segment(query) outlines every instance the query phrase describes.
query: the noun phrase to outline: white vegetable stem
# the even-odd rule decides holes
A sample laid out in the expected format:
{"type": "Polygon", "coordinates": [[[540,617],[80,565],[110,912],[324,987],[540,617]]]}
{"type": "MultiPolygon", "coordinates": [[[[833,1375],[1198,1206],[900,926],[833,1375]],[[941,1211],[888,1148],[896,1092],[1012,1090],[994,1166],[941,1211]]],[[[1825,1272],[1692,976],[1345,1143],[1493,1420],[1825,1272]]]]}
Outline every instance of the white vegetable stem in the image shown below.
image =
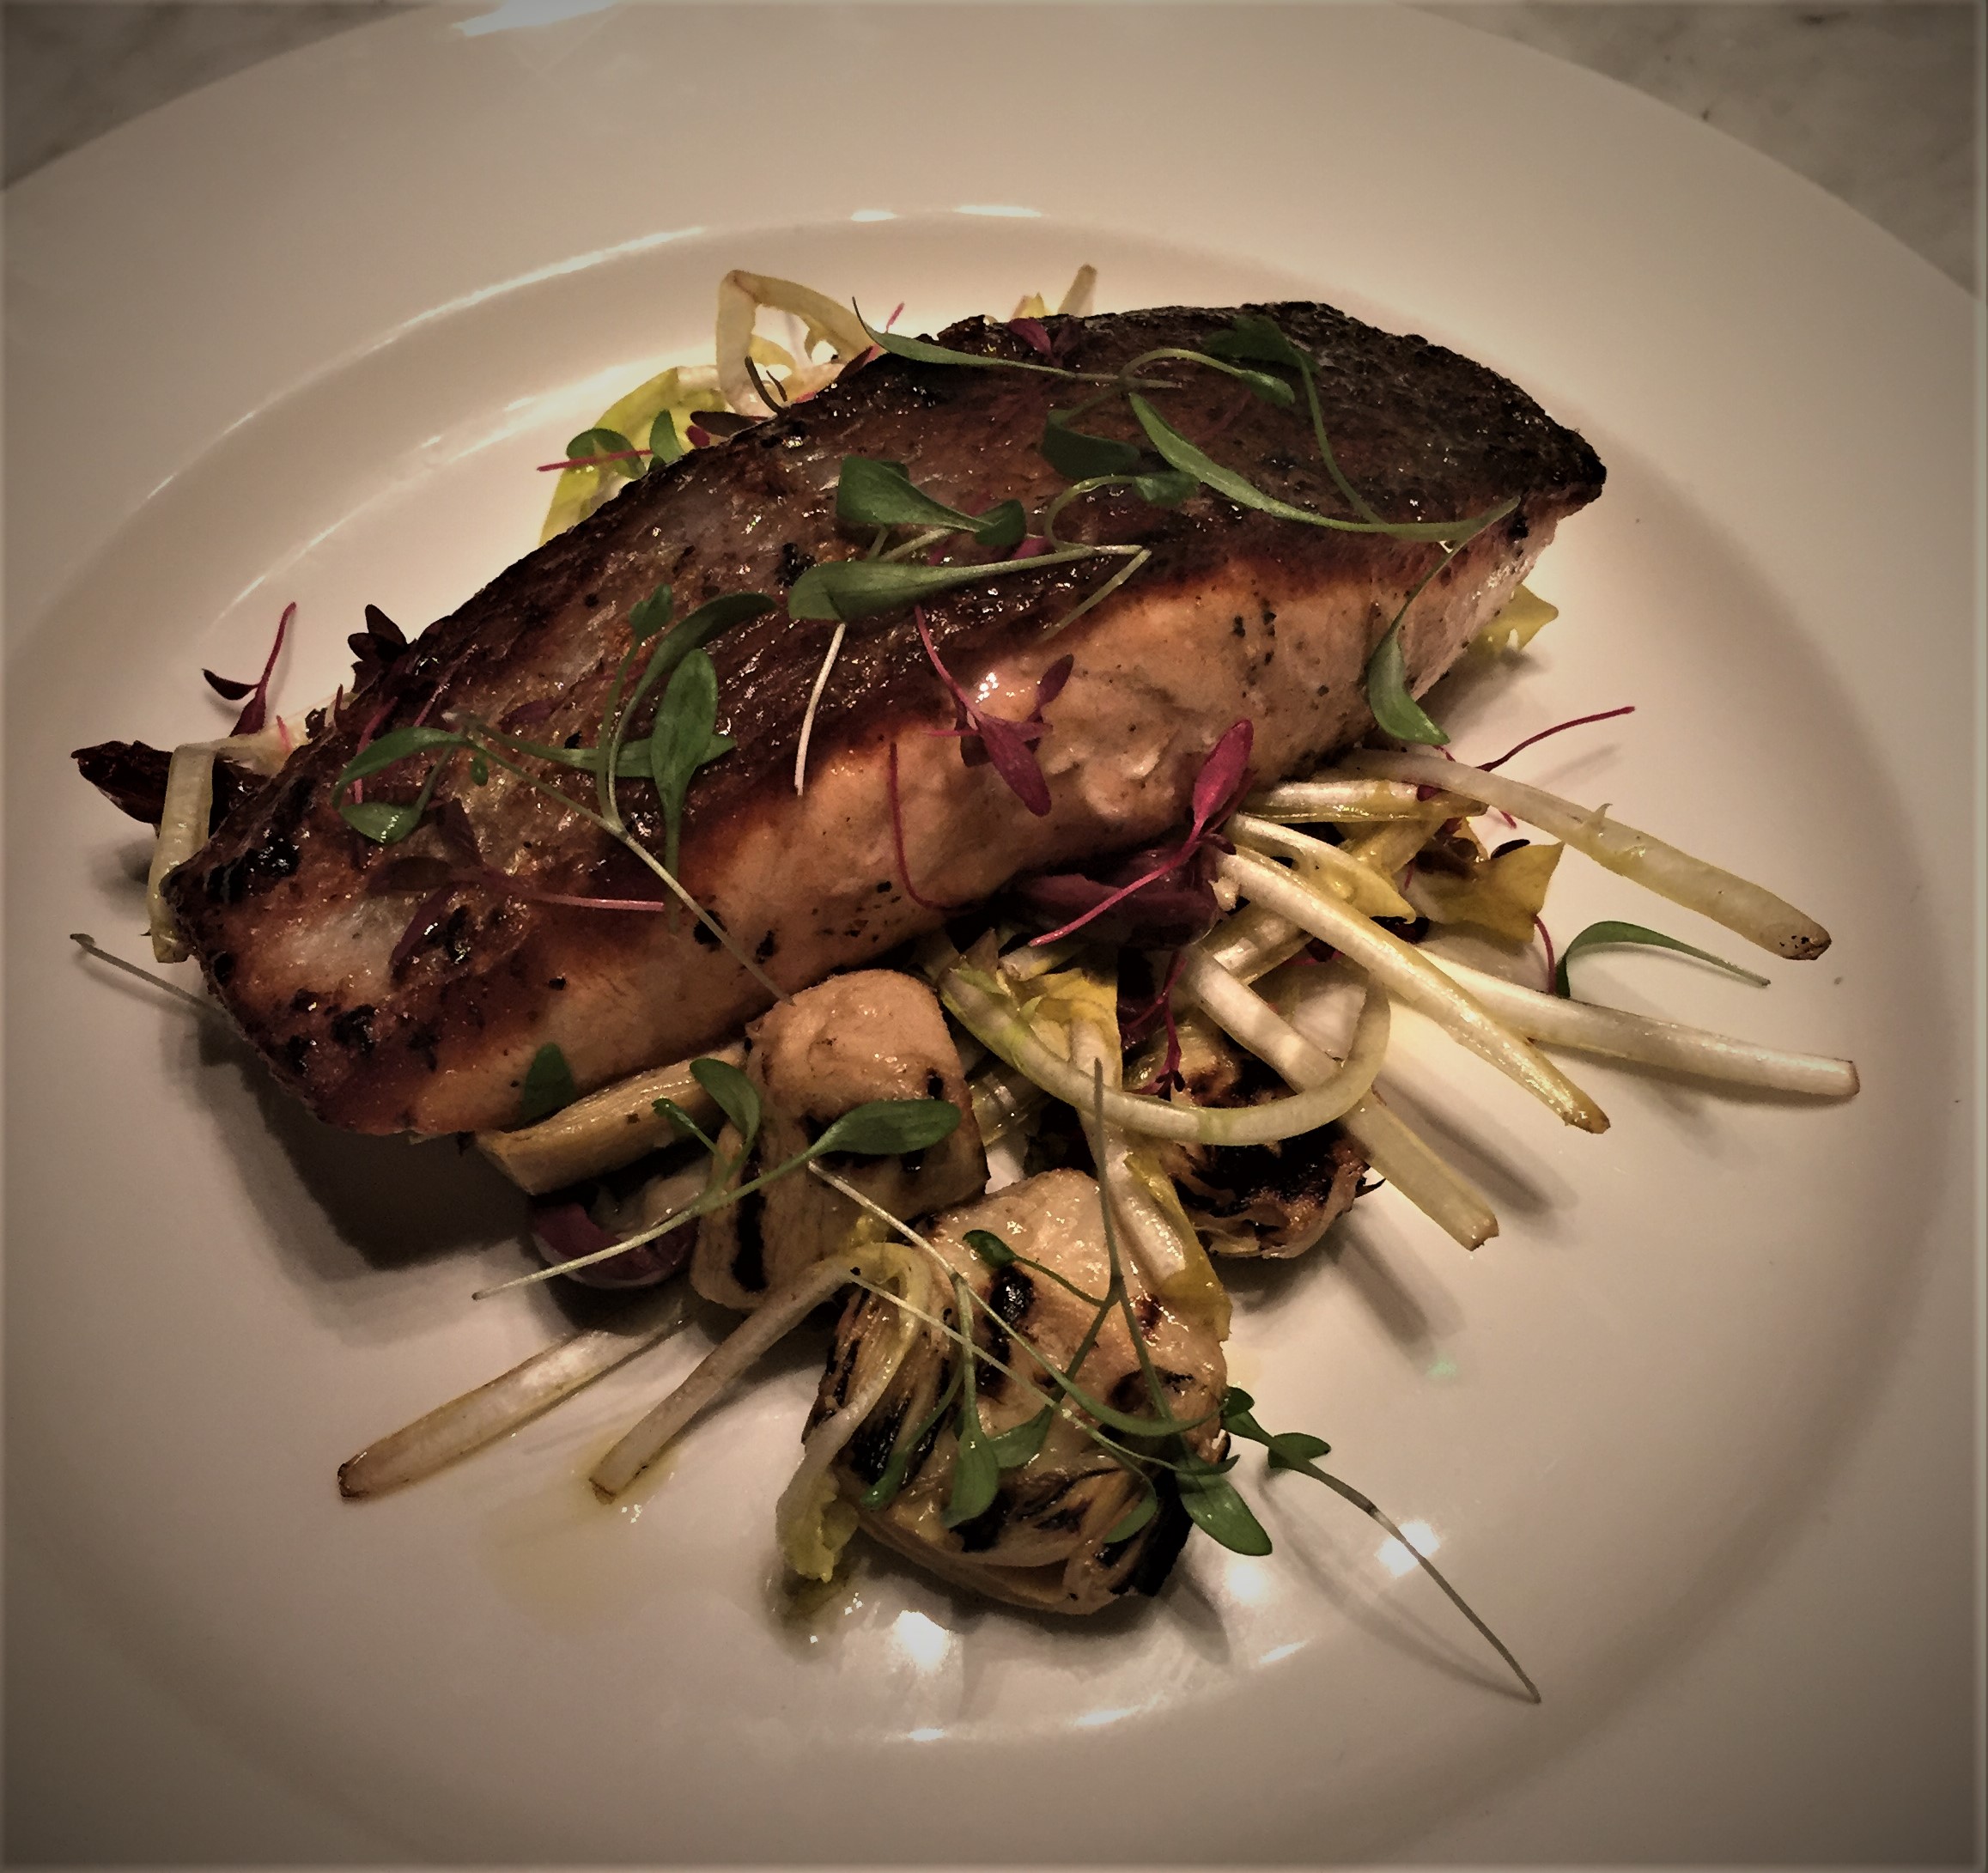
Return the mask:
{"type": "Polygon", "coordinates": [[[1311,889],[1280,868],[1249,853],[1238,852],[1218,859],[1219,874],[1231,879],[1245,896],[1326,940],[1373,975],[1400,999],[1438,1021],[1455,1038],[1509,1075],[1571,1125],[1596,1134],[1607,1129],[1608,1121],[1592,1100],[1519,1036],[1493,1018],[1416,949],[1325,892],[1311,889]]]}
{"type": "Polygon", "coordinates": [[[175,747],[170,758],[160,825],[149,870],[147,897],[149,932],[155,959],[163,964],[185,960],[189,951],[163,893],[162,885],[168,873],[194,855],[207,839],[211,802],[215,748],[212,743],[195,743],[175,747]]]}
{"type": "Polygon", "coordinates": [[[1231,817],[1224,830],[1237,843],[1254,851],[1282,854],[1296,860],[1301,874],[1311,882],[1322,884],[1366,915],[1413,919],[1418,913],[1381,872],[1334,845],[1271,820],[1242,812],[1231,817]]]}
{"type": "Polygon", "coordinates": [[[1439,1155],[1376,1093],[1371,1093],[1341,1121],[1343,1130],[1359,1146],[1372,1170],[1467,1250],[1473,1250],[1499,1232],[1498,1219],[1484,1194],[1439,1155]]]}
{"type": "Polygon", "coordinates": [[[1759,886],[1607,816],[1520,781],[1426,753],[1358,751],[1342,759],[1342,770],[1356,775],[1407,780],[1463,793],[1563,840],[1608,868],[1785,958],[1805,960],[1820,955],[1831,942],[1827,931],[1795,907],[1759,886]]]}
{"type": "Polygon", "coordinates": [[[1530,1038],[1551,1045],[1760,1088],[1829,1098],[1847,1098],[1857,1092],[1859,1081],[1855,1064],[1845,1060],[1784,1051],[1669,1021],[1541,993],[1438,956],[1432,958],[1481,1004],[1530,1038]]]}
{"type": "Polygon", "coordinates": [[[684,1287],[678,1281],[631,1304],[627,1320],[613,1328],[583,1332],[532,1356],[503,1375],[431,1412],[362,1450],[339,1468],[340,1494],[350,1499],[368,1497],[423,1479],[454,1461],[525,1424],[544,1410],[678,1330],[687,1309],[684,1287]]]}
{"type": "MultiPolygon", "coordinates": [[[[1409,782],[1382,780],[1334,780],[1282,783],[1254,795],[1244,804],[1247,812],[1290,824],[1328,822],[1356,825],[1424,818],[1446,806],[1444,799],[1426,800],[1418,787],[1409,782]]],[[[1466,800],[1451,797],[1442,817],[1451,817],[1471,803],[1466,800]]]]}
{"type": "Polygon", "coordinates": [[[757,1310],[702,1361],[686,1380],[647,1414],[611,1448],[591,1475],[599,1493],[609,1499],[621,1492],[706,1408],[719,1399],[769,1349],[860,1269],[864,1258],[859,1252],[832,1256],[813,1265],[763,1300],[757,1310]]]}
{"type": "MultiPolygon", "coordinates": [[[[1369,1032],[1369,1046],[1356,1045],[1331,1081],[1288,1098],[1240,1108],[1200,1107],[1106,1088],[1103,1111],[1107,1122],[1152,1136],[1215,1145],[1261,1145],[1298,1135],[1339,1117],[1368,1092],[1385,1048],[1385,1029],[1369,1032]]],[[[1083,1111],[1094,1104],[1090,1074],[1050,1049],[1011,1006],[971,982],[958,966],[941,977],[939,989],[947,1006],[976,1037],[1058,1099],[1083,1111]]]]}
{"type": "MultiPolygon", "coordinates": [[[[1466,1249],[1474,1249],[1499,1232],[1498,1220],[1484,1195],[1453,1169],[1371,1092],[1339,1119],[1342,1128],[1359,1145],[1373,1170],[1466,1249]]],[[[1328,1081],[1339,1070],[1337,1062],[1311,1043],[1201,946],[1187,953],[1176,988],[1234,1038],[1269,1063],[1294,1087],[1309,1087],[1328,1081]]],[[[1361,1019],[1379,1020],[1384,1041],[1388,1007],[1386,994],[1371,983],[1361,1019]]]]}

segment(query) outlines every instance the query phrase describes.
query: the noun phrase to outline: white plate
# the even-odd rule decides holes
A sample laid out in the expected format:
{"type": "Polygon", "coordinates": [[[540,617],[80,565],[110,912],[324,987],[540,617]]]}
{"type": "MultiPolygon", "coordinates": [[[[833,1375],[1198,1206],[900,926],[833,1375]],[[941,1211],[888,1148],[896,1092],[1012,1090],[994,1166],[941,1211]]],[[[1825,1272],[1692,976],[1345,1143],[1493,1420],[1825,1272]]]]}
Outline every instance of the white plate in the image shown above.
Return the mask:
{"type": "MultiPolygon", "coordinates": [[[[9,194],[9,421],[10,1846],[22,1857],[663,1858],[1963,1858],[1973,1835],[1968,1730],[1974,1702],[1968,812],[1973,337],[1965,295],[1846,210],[1736,146],[1602,81],[1422,16],[1385,10],[630,9],[488,32],[486,19],[429,9],[271,64],[92,144],[9,194]],[[1819,1110],[1582,1067],[1617,1122],[1606,1140],[1565,1134],[1468,1070],[1446,1128],[1499,1197],[1506,1232],[1470,1260],[1383,1197],[1308,1265],[1243,1281],[1236,1366],[1270,1419],[1331,1435],[1343,1472],[1441,1540],[1441,1559],[1547,1688],[1537,1711],[1350,1511],[1292,1478],[1258,1490],[1279,1554],[1248,1563],[1196,1546],[1162,1603],[1073,1630],[968,1605],[879,1560],[812,1624],[771,1609],[768,1523],[809,1382],[803,1354],[698,1433],[633,1508],[598,1511],[577,1478],[654,1380],[620,1379],[431,1487],[360,1510],[335,1499],[333,1466],[365,1439],[523,1353],[559,1319],[550,1300],[467,1306],[483,1271],[513,1265],[514,1208],[473,1162],[322,1132],[149,993],[105,981],[64,949],[77,927],[137,952],[141,845],[66,769],[72,745],[212,732],[197,669],[249,670],[285,599],[301,606],[286,697],[328,690],[366,599],[415,624],[445,611],[530,542],[547,490],[529,471],[652,361],[703,346],[715,273],[739,263],[909,307],[915,326],[1060,283],[1080,258],[1101,265],[1105,305],[1304,292],[1455,344],[1523,381],[1609,461],[1608,496],[1565,532],[1539,581],[1566,613],[1508,698],[1457,716],[1466,755],[1579,709],[1634,701],[1638,717],[1541,750],[1528,770],[1769,882],[1830,922],[1837,947],[1760,994],[1660,957],[1594,961],[1589,989],[1860,1061],[1857,1102],[1819,1110]]],[[[1702,931],[1570,863],[1556,921],[1620,914],[1702,931]]]]}

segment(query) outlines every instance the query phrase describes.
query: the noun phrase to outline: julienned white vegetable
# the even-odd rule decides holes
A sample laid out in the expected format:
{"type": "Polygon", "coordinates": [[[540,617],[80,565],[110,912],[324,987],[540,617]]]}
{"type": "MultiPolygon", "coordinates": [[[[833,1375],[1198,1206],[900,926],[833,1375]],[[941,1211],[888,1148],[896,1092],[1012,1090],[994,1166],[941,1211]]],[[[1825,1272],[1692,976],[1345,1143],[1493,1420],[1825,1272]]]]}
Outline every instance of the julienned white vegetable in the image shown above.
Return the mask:
{"type": "MultiPolygon", "coordinates": [[[[524,1190],[535,1195],[617,1169],[684,1137],[671,1120],[655,1110],[657,1100],[666,1098],[684,1110],[696,1123],[707,1126],[718,1116],[718,1108],[693,1076],[689,1061],[635,1075],[589,1094],[535,1124],[511,1131],[476,1134],[477,1149],[524,1190]]],[[[744,1064],[745,1045],[736,1042],[708,1049],[708,1056],[737,1067],[744,1064]]]]}
{"type": "MultiPolygon", "coordinates": [[[[1330,1082],[1283,1099],[1239,1108],[1199,1107],[1107,1088],[1103,1098],[1105,1120],[1131,1131],[1183,1142],[1219,1145],[1262,1145],[1301,1134],[1341,1116],[1367,1092],[1386,1049],[1386,1025],[1364,1017],[1348,1057],[1330,1082]]],[[[1011,990],[979,971],[958,964],[941,976],[938,985],[946,1006],[980,1041],[1060,1100],[1080,1110],[1089,1110],[1093,1094],[1090,1074],[1049,1047],[1027,1021],[1011,990]]]]}
{"type": "Polygon", "coordinates": [[[1587,809],[1535,787],[1426,753],[1358,751],[1342,758],[1341,772],[1357,776],[1399,779],[1443,787],[1498,808],[1572,845],[1602,865],[1784,957],[1802,960],[1820,955],[1831,942],[1827,931],[1797,909],[1763,888],[1607,816],[1606,809],[1587,809]]]}
{"type": "Polygon", "coordinates": [[[1413,919],[1418,913],[1382,872],[1331,844],[1271,820],[1238,812],[1225,824],[1224,831],[1238,844],[1251,851],[1286,855],[1295,860],[1299,874],[1313,884],[1323,884],[1366,916],[1413,919]]]}
{"type": "Polygon", "coordinates": [[[1434,808],[1443,818],[1454,817],[1473,803],[1454,794],[1426,798],[1420,788],[1410,782],[1383,780],[1343,779],[1281,783],[1260,792],[1244,803],[1247,813],[1289,824],[1333,823],[1358,825],[1427,817],[1434,808]]]}
{"type": "Polygon", "coordinates": [[[1311,887],[1272,863],[1243,851],[1219,857],[1217,868],[1247,897],[1333,945],[1402,1000],[1438,1022],[1452,1037],[1505,1073],[1569,1124],[1597,1134],[1609,1122],[1596,1104],[1521,1037],[1494,1019],[1412,946],[1328,893],[1311,887]]]}
{"type": "Polygon", "coordinates": [[[1377,1090],[1341,1119],[1341,1128],[1362,1150],[1371,1169],[1464,1248],[1471,1250],[1499,1233],[1499,1221],[1484,1193],[1445,1160],[1383,1101],[1377,1090]]]}
{"type": "MultiPolygon", "coordinates": [[[[1474,1249],[1498,1232],[1497,1218],[1481,1193],[1447,1164],[1371,1092],[1340,1118],[1341,1128],[1361,1146],[1371,1168],[1467,1249],[1474,1249]]],[[[1204,946],[1189,952],[1176,982],[1179,991],[1232,1037],[1270,1064],[1294,1087],[1305,1088],[1328,1082],[1339,1069],[1338,1062],[1307,1039],[1265,1000],[1213,959],[1204,946]]],[[[1384,1025],[1388,1005],[1385,994],[1371,991],[1367,1006],[1384,1025]]]]}
{"type": "Polygon", "coordinates": [[[891,1270],[874,1244],[860,1244],[813,1265],[763,1300],[758,1309],[707,1356],[685,1380],[626,1433],[603,1458],[590,1478],[596,1490],[607,1499],[619,1493],[707,1408],[717,1401],[758,1359],[819,1304],[856,1274],[879,1280],[891,1270]]]}
{"type": "Polygon", "coordinates": [[[870,339],[851,310],[815,290],[792,281],[734,270],[726,275],[719,286],[715,343],[717,383],[731,409],[743,416],[763,417],[772,413],[756,387],[746,365],[757,313],[763,307],[787,313],[802,320],[806,331],[804,352],[818,344],[826,344],[833,352],[833,362],[814,363],[805,356],[796,359],[782,389],[787,401],[810,393],[833,380],[845,365],[868,350],[870,339]]]}
{"type": "Polygon", "coordinates": [[[375,1495],[425,1478],[449,1463],[522,1426],[553,1405],[680,1329],[688,1300],[683,1284],[675,1283],[632,1299],[614,1328],[582,1332],[525,1360],[499,1377],[437,1408],[361,1451],[339,1469],[340,1493],[352,1499],[375,1495]]]}
{"type": "Polygon", "coordinates": [[[1858,1091],[1857,1070],[1849,1061],[1781,1050],[1658,1019],[1541,993],[1432,953],[1432,959],[1477,1000],[1531,1039],[1550,1045],[1764,1089],[1832,1098],[1848,1098],[1858,1091]]]}

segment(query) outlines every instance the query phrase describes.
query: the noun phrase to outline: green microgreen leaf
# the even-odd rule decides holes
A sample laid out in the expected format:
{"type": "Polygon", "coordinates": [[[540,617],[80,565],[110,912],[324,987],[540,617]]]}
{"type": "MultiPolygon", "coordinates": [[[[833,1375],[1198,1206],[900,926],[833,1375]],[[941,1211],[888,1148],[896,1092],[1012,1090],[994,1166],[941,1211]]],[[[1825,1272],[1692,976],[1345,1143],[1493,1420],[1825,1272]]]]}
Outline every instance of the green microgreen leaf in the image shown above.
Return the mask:
{"type": "Polygon", "coordinates": [[[965,1244],[983,1263],[998,1269],[1012,1265],[1018,1258],[1015,1250],[992,1232],[985,1230],[968,1231],[964,1238],[965,1244]]]}
{"type": "Polygon", "coordinates": [[[1134,477],[1132,484],[1141,498],[1152,505],[1170,508],[1178,506],[1192,494],[1198,484],[1195,477],[1176,471],[1140,474],[1134,477]]]}
{"type": "Polygon", "coordinates": [[[697,770],[733,748],[732,738],[714,733],[717,695],[716,673],[709,654],[699,648],[682,656],[658,710],[651,735],[652,776],[660,798],[665,822],[665,867],[674,873],[678,867],[682,813],[689,787],[697,770]]]}
{"type": "Polygon", "coordinates": [[[976,519],[972,530],[979,544],[994,551],[1006,551],[1019,543],[1026,531],[1027,522],[1025,512],[1019,500],[1009,499],[1000,502],[976,519]]]}
{"type": "Polygon", "coordinates": [[[479,788],[487,784],[489,777],[489,760],[482,750],[471,747],[469,764],[472,782],[479,788]]]}
{"type": "Polygon", "coordinates": [[[699,1085],[718,1106],[745,1141],[741,1156],[750,1152],[762,1123],[762,1104],[756,1088],[745,1073],[724,1061],[702,1056],[691,1061],[690,1071],[699,1085]]]}
{"type": "Polygon", "coordinates": [[[1237,471],[1214,461],[1164,420],[1144,397],[1128,392],[1129,405],[1154,447],[1170,465],[1240,505],[1265,512],[1278,518],[1315,525],[1331,525],[1325,518],[1264,493],[1237,471]]]}
{"type": "Polygon", "coordinates": [[[1571,999],[1569,965],[1573,958],[1584,951],[1605,946],[1628,945],[1658,947],[1682,953],[1712,965],[1757,987],[1769,987],[1769,979],[1710,952],[1646,927],[1626,921],[1603,921],[1584,928],[1566,946],[1557,964],[1554,990],[1559,996],[1571,999]]]}
{"type": "Polygon", "coordinates": [[[1410,693],[1400,639],[1401,617],[1399,614],[1369,659],[1364,677],[1368,704],[1378,726],[1398,740],[1411,744],[1441,746],[1449,741],[1446,733],[1427,715],[1410,693]]]}
{"type": "Polygon", "coordinates": [[[854,313],[872,343],[888,354],[921,362],[985,368],[1018,369],[1063,378],[1075,378],[1080,374],[1055,367],[1027,361],[976,355],[947,348],[927,341],[870,327],[857,307],[854,313]]]}
{"type": "Polygon", "coordinates": [[[537,1050],[525,1076],[520,1095],[520,1123],[532,1124],[571,1104],[578,1096],[574,1079],[563,1052],[556,1043],[546,1043],[537,1050]]]}
{"type": "Polygon", "coordinates": [[[1273,1435],[1263,1440],[1267,1445],[1268,1466],[1274,1469],[1298,1469],[1328,1454],[1331,1447],[1328,1442],[1307,1432],[1290,1432],[1273,1435]]]}
{"type": "Polygon", "coordinates": [[[647,442],[651,453],[648,467],[651,472],[680,458],[685,452],[671,412],[666,410],[660,412],[651,425],[647,442]]]}
{"type": "Polygon", "coordinates": [[[419,806],[400,806],[378,801],[353,802],[341,800],[337,809],[346,823],[367,839],[382,845],[396,843],[410,836],[419,824],[423,812],[419,806]]]}
{"type": "Polygon", "coordinates": [[[970,1376],[957,1426],[958,1448],[951,1492],[940,1520],[950,1529],[982,1514],[991,1505],[999,1487],[1000,1468],[992,1443],[980,1424],[970,1376]]]}
{"type": "Polygon", "coordinates": [[[931,1412],[908,1437],[901,1436],[895,1444],[883,1475],[859,1497],[860,1506],[873,1510],[887,1505],[901,1488],[911,1459],[931,1434],[946,1419],[963,1384],[964,1364],[955,1364],[947,1385],[931,1412]]]}
{"type": "Polygon", "coordinates": [[[1107,1546],[1128,1540],[1152,1521],[1160,1505],[1157,1491],[1148,1481],[1145,1493],[1122,1517],[1105,1533],[1104,1541],[1107,1546]]]}
{"type": "Polygon", "coordinates": [[[809,1148],[810,1155],[832,1151],[869,1156],[895,1155],[927,1149],[951,1134],[960,1124],[959,1109],[947,1101],[926,1099],[871,1101],[860,1104],[830,1124],[809,1148]]]}
{"type": "Polygon", "coordinates": [[[1136,473],[1142,461],[1141,451],[1133,443],[1071,429],[1067,413],[1051,410],[1038,449],[1053,468],[1067,480],[1075,481],[1136,473]]]}
{"type": "Polygon", "coordinates": [[[408,726],[391,731],[369,743],[341,771],[333,785],[339,791],[417,752],[467,745],[465,736],[445,729],[408,726]]]}
{"type": "Polygon", "coordinates": [[[1243,312],[1234,314],[1230,327],[1203,342],[1202,350],[1224,359],[1268,362],[1301,372],[1310,362],[1275,323],[1262,314],[1243,312]]]}
{"type": "Polygon", "coordinates": [[[1265,1555],[1272,1552],[1271,1539],[1219,1466],[1196,1458],[1176,1463],[1175,1474],[1182,1505],[1195,1523],[1224,1548],[1244,1555],[1265,1555]]]}
{"type": "Polygon", "coordinates": [[[849,621],[920,602],[940,593],[1016,572],[1036,571],[1073,560],[1094,556],[1094,548],[1075,547],[1024,559],[934,567],[870,560],[847,560],[819,563],[803,574],[790,590],[787,600],[788,615],[796,620],[849,621]]]}
{"type": "Polygon", "coordinates": [[[837,483],[836,518],[845,524],[860,526],[907,526],[970,530],[976,526],[975,518],[921,491],[911,481],[908,468],[902,463],[849,455],[842,461],[837,483]]]}
{"type": "Polygon", "coordinates": [[[594,428],[575,435],[567,446],[566,460],[587,461],[589,465],[632,479],[642,471],[639,460],[629,454],[635,447],[627,436],[611,429],[594,428]],[[604,462],[593,462],[588,459],[612,454],[622,459],[604,462]]]}
{"type": "Polygon", "coordinates": [[[666,581],[659,585],[650,596],[639,601],[630,609],[629,618],[632,642],[642,643],[666,628],[670,621],[673,603],[672,588],[666,581]]]}
{"type": "Polygon", "coordinates": [[[664,1096],[653,1102],[653,1110],[665,1117],[684,1135],[694,1140],[715,1158],[718,1155],[718,1145],[684,1108],[664,1096]]]}
{"type": "Polygon", "coordinates": [[[1294,407],[1295,398],[1291,387],[1281,380],[1225,361],[1211,344],[1197,350],[1166,346],[1140,355],[1124,368],[1128,375],[1152,362],[1177,361],[1212,368],[1245,384],[1257,398],[1287,410],[1294,407]]]}
{"type": "Polygon", "coordinates": [[[992,1437],[989,1441],[999,1469],[1004,1470],[1023,1467],[1031,1461],[1042,1448],[1055,1414],[1053,1407],[1046,1406],[1030,1419],[992,1437]]]}
{"type": "Polygon", "coordinates": [[[684,617],[670,633],[670,642],[676,646],[678,657],[707,643],[739,623],[776,609],[776,600],[758,592],[724,594],[706,601],[684,617]]]}

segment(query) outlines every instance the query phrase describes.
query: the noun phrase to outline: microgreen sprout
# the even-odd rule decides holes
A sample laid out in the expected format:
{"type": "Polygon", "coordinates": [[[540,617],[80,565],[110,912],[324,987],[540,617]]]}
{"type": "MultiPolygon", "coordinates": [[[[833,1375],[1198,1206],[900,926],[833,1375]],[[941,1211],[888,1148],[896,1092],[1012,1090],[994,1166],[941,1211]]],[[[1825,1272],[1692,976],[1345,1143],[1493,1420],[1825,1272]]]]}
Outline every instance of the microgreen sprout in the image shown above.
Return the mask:
{"type": "Polygon", "coordinates": [[[1604,946],[1638,946],[1663,948],[1694,958],[1756,987],[1769,987],[1769,979],[1711,953],[1645,926],[1608,919],[1585,927],[1565,946],[1553,973],[1554,994],[1562,998],[1572,998],[1569,966],[1575,955],[1604,946]]]}
{"type": "Polygon", "coordinates": [[[226,1016],[219,1006],[102,948],[88,933],[72,933],[70,939],[88,956],[180,1000],[200,1013],[224,1020],[226,1016]]]}
{"type": "Polygon", "coordinates": [[[1506,1646],[1462,1597],[1438,1569],[1369,1498],[1339,1478],[1318,1468],[1316,1459],[1328,1453],[1329,1444],[1310,1434],[1300,1432],[1268,1433],[1253,1416],[1254,1399],[1246,1392],[1231,1386],[1224,1396],[1221,1420],[1231,1436],[1263,1444],[1271,1470],[1296,1470],[1326,1486],[1369,1517],[1401,1546],[1515,1674],[1531,1703],[1542,1702],[1539,1688],[1506,1646]]]}
{"type": "MultiPolygon", "coordinates": [[[[885,1100],[862,1103],[837,1118],[801,1151],[747,1183],[734,1188],[708,1188],[703,1195],[659,1223],[597,1252],[479,1291],[472,1298],[481,1299],[570,1272],[653,1240],[688,1221],[740,1201],[830,1152],[844,1152],[864,1156],[892,1156],[927,1149],[950,1134],[959,1124],[959,1109],[947,1102],[937,1100],[885,1100]]],[[[715,1079],[736,1098],[736,1085],[722,1074],[715,1079]]],[[[699,1079],[716,1099],[716,1086],[699,1079]]]]}
{"type": "Polygon", "coordinates": [[[578,1096],[574,1077],[563,1052],[556,1043],[546,1043],[537,1050],[527,1069],[522,1084],[518,1122],[522,1125],[535,1123],[572,1104],[578,1096]]]}

